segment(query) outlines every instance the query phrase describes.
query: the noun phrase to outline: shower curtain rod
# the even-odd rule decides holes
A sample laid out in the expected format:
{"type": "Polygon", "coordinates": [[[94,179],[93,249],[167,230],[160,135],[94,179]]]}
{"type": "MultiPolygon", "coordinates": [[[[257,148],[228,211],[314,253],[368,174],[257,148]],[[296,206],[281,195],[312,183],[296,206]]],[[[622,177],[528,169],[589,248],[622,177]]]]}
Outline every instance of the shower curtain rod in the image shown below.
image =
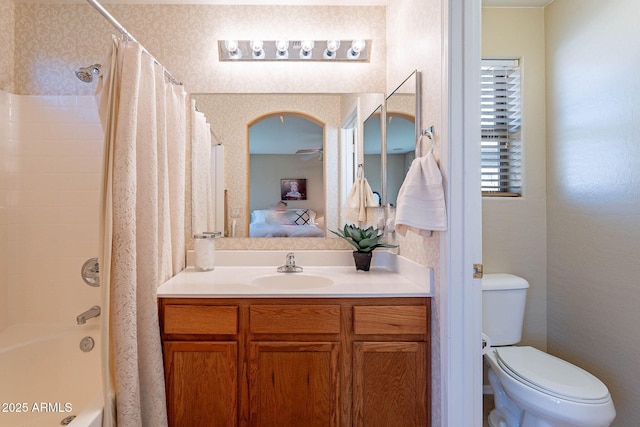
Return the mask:
{"type": "MultiPolygon", "coordinates": [[[[137,41],[115,18],[96,0],[86,0],[89,4],[95,8],[110,24],[124,36],[128,39],[139,44],[144,52],[153,58],[155,63],[162,66],[153,55],[150,54],[148,50],[137,41]]],[[[163,66],[164,73],[167,78],[174,84],[179,85],[183,83],[178,80],[163,66]]]]}

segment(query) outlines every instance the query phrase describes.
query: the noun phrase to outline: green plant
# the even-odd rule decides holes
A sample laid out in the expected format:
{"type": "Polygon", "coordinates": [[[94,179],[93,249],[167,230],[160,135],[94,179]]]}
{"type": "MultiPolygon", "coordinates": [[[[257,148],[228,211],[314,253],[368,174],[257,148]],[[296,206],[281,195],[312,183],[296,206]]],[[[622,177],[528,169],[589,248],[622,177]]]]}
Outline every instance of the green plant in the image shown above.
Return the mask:
{"type": "Polygon", "coordinates": [[[354,225],[346,224],[343,229],[338,231],[330,230],[330,231],[348,242],[355,247],[356,251],[365,253],[370,252],[379,247],[390,248],[395,248],[399,246],[379,241],[383,234],[372,226],[366,229],[363,229],[354,225]]]}

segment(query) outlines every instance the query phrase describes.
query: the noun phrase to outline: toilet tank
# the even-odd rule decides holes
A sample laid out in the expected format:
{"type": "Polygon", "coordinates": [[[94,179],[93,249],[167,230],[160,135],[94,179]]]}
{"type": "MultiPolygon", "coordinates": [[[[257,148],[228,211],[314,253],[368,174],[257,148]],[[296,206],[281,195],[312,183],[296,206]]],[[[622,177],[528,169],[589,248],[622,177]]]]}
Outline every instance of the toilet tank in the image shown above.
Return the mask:
{"type": "Polygon", "coordinates": [[[524,278],[510,274],[484,274],[482,281],[482,331],[491,339],[491,346],[512,345],[521,341],[527,290],[530,285],[524,278]]]}

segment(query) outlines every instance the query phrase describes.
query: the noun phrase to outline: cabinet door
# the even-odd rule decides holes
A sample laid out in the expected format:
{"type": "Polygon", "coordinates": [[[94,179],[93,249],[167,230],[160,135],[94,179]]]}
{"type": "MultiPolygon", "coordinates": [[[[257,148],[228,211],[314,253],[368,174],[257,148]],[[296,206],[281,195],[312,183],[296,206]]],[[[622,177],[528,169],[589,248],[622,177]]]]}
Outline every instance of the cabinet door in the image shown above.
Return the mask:
{"type": "Polygon", "coordinates": [[[166,387],[169,425],[177,427],[187,426],[192,427],[235,427],[237,423],[237,342],[165,342],[164,346],[166,387]]]}
{"type": "Polygon", "coordinates": [[[426,343],[422,342],[354,342],[353,365],[353,416],[354,426],[406,427],[427,425],[427,376],[426,343]]]}
{"type": "Polygon", "coordinates": [[[249,385],[251,426],[268,427],[301,426],[314,427],[338,426],[339,382],[339,355],[340,347],[339,343],[293,342],[251,342],[250,347],[250,374],[249,385]]]}

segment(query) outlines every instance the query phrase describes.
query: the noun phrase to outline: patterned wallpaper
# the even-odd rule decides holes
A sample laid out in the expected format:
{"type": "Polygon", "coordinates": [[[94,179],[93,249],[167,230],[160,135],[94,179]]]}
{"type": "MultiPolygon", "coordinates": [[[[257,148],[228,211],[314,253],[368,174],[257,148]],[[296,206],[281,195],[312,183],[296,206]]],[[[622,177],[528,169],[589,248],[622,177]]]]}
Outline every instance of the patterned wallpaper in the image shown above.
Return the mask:
{"type": "Polygon", "coordinates": [[[0,89],[10,93],[14,91],[14,49],[15,45],[14,34],[14,12],[15,8],[13,0],[0,0],[0,46],[2,46],[2,52],[0,52],[0,89]]]}
{"type": "MultiPolygon", "coordinates": [[[[104,7],[178,79],[184,82],[188,92],[196,93],[315,93],[382,92],[385,86],[385,7],[287,6],[161,5],[147,4],[130,5],[105,3],[104,7]],[[364,38],[373,40],[370,63],[279,63],[275,62],[253,63],[217,62],[217,40],[227,38],[246,39],[259,37],[265,39],[286,38],[297,39],[303,36],[318,39],[337,38],[341,39],[364,38]]],[[[72,72],[75,68],[101,62],[107,51],[112,28],[100,14],[87,4],[17,3],[16,8],[16,64],[16,92],[24,94],[91,94],[94,87],[77,81],[72,72]]]]}

